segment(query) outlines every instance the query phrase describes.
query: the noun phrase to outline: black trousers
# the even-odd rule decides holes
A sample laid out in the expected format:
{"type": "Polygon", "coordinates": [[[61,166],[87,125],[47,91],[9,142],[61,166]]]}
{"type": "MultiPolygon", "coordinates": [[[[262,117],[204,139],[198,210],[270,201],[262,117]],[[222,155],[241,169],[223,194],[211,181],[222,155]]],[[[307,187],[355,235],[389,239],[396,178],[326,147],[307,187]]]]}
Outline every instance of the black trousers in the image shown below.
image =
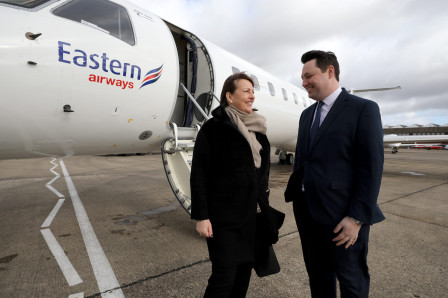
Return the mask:
{"type": "Polygon", "coordinates": [[[309,278],[312,297],[317,298],[336,298],[336,277],[339,281],[341,294],[341,298],[367,298],[369,293],[370,277],[367,264],[368,242],[370,227],[369,225],[363,225],[360,230],[357,241],[346,250],[344,245],[336,246],[332,239],[337,236],[333,231],[336,226],[324,225],[317,222],[311,217],[305,198],[294,200],[293,205],[294,213],[301,240],[304,259],[309,278]]]}
{"type": "Polygon", "coordinates": [[[248,289],[252,270],[252,264],[245,264],[237,266],[229,267],[225,267],[216,265],[212,263],[212,273],[208,281],[208,285],[205,292],[204,297],[207,298],[215,298],[219,297],[226,298],[230,297],[234,298],[245,297],[248,289]]]}

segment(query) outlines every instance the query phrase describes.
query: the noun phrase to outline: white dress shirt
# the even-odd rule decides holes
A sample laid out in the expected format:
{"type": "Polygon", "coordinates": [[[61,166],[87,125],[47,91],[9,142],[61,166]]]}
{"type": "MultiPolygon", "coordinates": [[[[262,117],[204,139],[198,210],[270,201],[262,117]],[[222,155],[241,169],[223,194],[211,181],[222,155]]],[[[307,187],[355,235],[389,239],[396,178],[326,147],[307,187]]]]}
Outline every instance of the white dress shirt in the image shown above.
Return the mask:
{"type": "MultiPolygon", "coordinates": [[[[336,90],[323,100],[323,104],[321,110],[321,114],[319,126],[320,128],[320,126],[324,120],[330,110],[337,98],[340,94],[342,92],[342,88],[340,87],[336,89],[336,90]]],[[[314,123],[314,120],[316,112],[314,114],[313,121],[314,123]]]]}

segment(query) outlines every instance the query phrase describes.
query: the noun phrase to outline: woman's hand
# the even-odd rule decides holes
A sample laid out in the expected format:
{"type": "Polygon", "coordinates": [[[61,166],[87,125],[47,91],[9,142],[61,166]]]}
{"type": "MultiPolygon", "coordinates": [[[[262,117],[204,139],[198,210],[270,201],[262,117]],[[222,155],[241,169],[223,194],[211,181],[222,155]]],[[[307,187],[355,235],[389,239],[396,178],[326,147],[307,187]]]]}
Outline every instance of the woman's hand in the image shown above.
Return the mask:
{"type": "Polygon", "coordinates": [[[199,235],[204,236],[207,238],[212,238],[213,236],[212,226],[210,220],[208,219],[204,220],[202,220],[197,222],[196,225],[196,229],[199,234],[199,235]]]}

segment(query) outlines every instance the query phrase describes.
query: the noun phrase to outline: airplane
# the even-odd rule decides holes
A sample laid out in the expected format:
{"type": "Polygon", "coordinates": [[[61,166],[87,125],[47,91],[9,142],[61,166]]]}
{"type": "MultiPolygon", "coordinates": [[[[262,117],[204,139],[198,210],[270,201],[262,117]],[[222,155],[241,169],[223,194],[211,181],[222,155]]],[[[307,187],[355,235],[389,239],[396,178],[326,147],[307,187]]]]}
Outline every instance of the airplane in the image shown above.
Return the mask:
{"type": "Polygon", "coordinates": [[[439,144],[413,144],[415,145],[410,145],[410,148],[418,149],[435,150],[439,150],[444,148],[445,147],[439,144]]]}
{"type": "Polygon", "coordinates": [[[384,146],[392,148],[392,154],[397,153],[400,146],[404,145],[408,145],[415,148],[436,149],[442,149],[442,145],[441,148],[431,148],[432,143],[437,142],[447,142],[448,136],[444,135],[428,135],[408,136],[388,135],[384,135],[384,141],[383,139],[384,146]],[[420,144],[425,143],[427,144],[420,144]]]}
{"type": "MultiPolygon", "coordinates": [[[[299,118],[302,111],[314,103],[304,90],[278,78],[204,39],[165,20],[125,0],[2,0],[0,4],[0,66],[2,70],[0,124],[0,159],[10,159],[51,156],[66,157],[77,155],[93,155],[156,152],[162,151],[163,164],[171,187],[182,206],[189,212],[189,176],[194,139],[202,123],[209,118],[212,110],[219,105],[216,94],[220,94],[224,80],[233,73],[243,71],[250,75],[255,83],[256,100],[255,107],[266,117],[268,125],[268,137],[282,163],[293,164],[299,118]]],[[[395,143],[403,141],[397,136],[395,143]]]]}

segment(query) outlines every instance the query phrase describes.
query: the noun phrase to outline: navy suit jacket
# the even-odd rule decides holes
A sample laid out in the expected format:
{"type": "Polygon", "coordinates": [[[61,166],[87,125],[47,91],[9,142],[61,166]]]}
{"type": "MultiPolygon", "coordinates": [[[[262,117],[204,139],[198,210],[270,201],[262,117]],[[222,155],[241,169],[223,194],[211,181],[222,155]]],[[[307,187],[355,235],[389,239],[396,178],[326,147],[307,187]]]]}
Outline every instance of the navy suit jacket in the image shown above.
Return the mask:
{"type": "Polygon", "coordinates": [[[343,89],[330,110],[320,127],[313,143],[309,145],[309,136],[314,113],[317,103],[306,109],[302,114],[300,120],[293,175],[290,178],[285,195],[286,202],[298,199],[306,199],[313,219],[322,224],[336,225],[347,215],[368,224],[373,224],[381,221],[385,218],[377,204],[382,175],[384,159],[383,133],[379,108],[375,102],[352,95],[343,89]],[[306,192],[306,197],[302,190],[302,182],[306,192]]]}

